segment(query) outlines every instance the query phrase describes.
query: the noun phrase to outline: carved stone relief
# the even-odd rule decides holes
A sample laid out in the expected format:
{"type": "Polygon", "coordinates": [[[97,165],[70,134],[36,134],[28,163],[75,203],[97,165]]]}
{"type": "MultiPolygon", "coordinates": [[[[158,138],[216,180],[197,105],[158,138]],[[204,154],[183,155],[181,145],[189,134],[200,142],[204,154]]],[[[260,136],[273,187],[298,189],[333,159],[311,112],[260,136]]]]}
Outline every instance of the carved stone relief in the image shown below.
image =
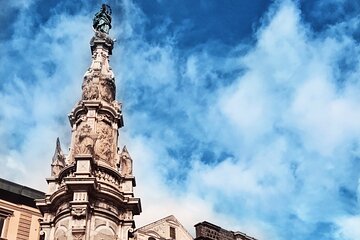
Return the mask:
{"type": "Polygon", "coordinates": [[[78,217],[78,218],[86,215],[86,208],[84,207],[72,207],[71,214],[76,217],[78,217]]]}
{"type": "Polygon", "coordinates": [[[73,233],[73,237],[75,237],[72,239],[77,240],[83,240],[84,238],[84,234],[82,233],[73,233]]]}
{"type": "Polygon", "coordinates": [[[100,113],[102,114],[98,114],[98,120],[99,122],[102,121],[106,122],[110,124],[113,122],[114,122],[114,120],[113,116],[109,115],[111,114],[105,113],[100,113]]]}
{"type": "Polygon", "coordinates": [[[71,214],[73,218],[72,221],[72,227],[73,233],[81,233],[83,234],[86,228],[86,224],[87,206],[85,205],[75,205],[71,207],[71,214]]]}
{"type": "Polygon", "coordinates": [[[112,102],[115,98],[115,90],[114,85],[111,81],[107,80],[102,80],[100,86],[100,94],[102,99],[108,102],[112,102]]]}
{"type": "MultiPolygon", "coordinates": [[[[80,124],[80,122],[85,122],[87,118],[87,116],[85,115],[80,115],[76,116],[78,117],[75,123],[78,124],[80,124]]],[[[85,114],[84,112],[83,114],[85,114]]]]}
{"type": "Polygon", "coordinates": [[[84,80],[83,89],[83,94],[82,99],[85,100],[89,100],[98,99],[99,97],[99,90],[97,84],[96,84],[89,80],[84,80]]]}
{"type": "Polygon", "coordinates": [[[75,137],[76,139],[75,150],[74,148],[75,154],[93,154],[94,148],[94,137],[92,133],[91,132],[92,130],[90,126],[86,124],[79,129],[78,128],[77,133],[75,137]]]}
{"type": "Polygon", "coordinates": [[[113,134],[113,130],[111,126],[102,121],[100,121],[97,126],[97,140],[95,144],[95,157],[98,159],[103,161],[111,166],[114,166],[113,157],[114,153],[113,152],[113,143],[114,139],[113,134]]]}
{"type": "Polygon", "coordinates": [[[96,169],[94,175],[95,173],[95,176],[98,181],[102,181],[110,184],[111,185],[115,185],[116,187],[120,187],[120,180],[118,178],[111,174],[100,169],[96,169]]]}

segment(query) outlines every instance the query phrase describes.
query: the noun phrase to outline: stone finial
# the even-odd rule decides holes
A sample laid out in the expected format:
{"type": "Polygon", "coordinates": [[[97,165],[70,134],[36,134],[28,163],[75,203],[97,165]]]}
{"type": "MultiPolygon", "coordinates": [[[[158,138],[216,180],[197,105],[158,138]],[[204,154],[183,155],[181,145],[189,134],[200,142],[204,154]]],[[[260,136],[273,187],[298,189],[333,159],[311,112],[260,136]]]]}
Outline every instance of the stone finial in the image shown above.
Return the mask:
{"type": "Polygon", "coordinates": [[[124,146],[121,153],[120,154],[120,168],[121,174],[125,176],[126,175],[132,175],[132,159],[126,147],[127,146],[124,146]]]}
{"type": "Polygon", "coordinates": [[[56,142],[56,146],[54,155],[53,155],[51,167],[52,171],[51,171],[52,176],[58,175],[58,174],[65,166],[65,157],[62,151],[59,138],[57,138],[56,142]]]}
{"type": "Polygon", "coordinates": [[[125,144],[122,150],[121,155],[121,156],[125,156],[129,158],[131,158],[131,157],[126,147],[126,146],[125,144]]]}

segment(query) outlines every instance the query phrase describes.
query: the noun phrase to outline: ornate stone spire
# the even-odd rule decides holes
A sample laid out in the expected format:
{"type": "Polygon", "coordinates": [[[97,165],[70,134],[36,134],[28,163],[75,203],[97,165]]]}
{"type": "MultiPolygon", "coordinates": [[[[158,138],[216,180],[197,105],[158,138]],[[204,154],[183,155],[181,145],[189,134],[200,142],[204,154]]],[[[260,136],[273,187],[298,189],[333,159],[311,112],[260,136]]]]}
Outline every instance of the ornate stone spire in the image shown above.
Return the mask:
{"type": "Polygon", "coordinates": [[[132,159],[126,147],[127,146],[124,146],[122,151],[120,155],[120,169],[121,173],[125,176],[132,175],[132,159]]]}
{"type": "Polygon", "coordinates": [[[107,34],[111,26],[111,10],[105,5],[95,17],[93,26],[96,31],[90,42],[92,57],[92,62],[83,79],[81,100],[77,103],[69,115],[72,134],[70,149],[65,161],[58,141],[52,165],[52,177],[47,179],[49,185],[49,189],[45,199],[37,201],[37,205],[44,216],[41,225],[43,235],[46,240],[64,239],[69,240],[93,240],[102,239],[106,240],[119,239],[123,240],[131,238],[132,231],[135,227],[133,216],[141,213],[140,199],[134,197],[133,190],[135,186],[135,179],[132,173],[132,160],[126,148],[120,153],[118,149],[118,129],[123,126],[123,121],[121,104],[115,100],[115,78],[109,63],[109,57],[112,53],[114,42],[107,34]]]}
{"type": "Polygon", "coordinates": [[[51,170],[51,176],[53,176],[58,175],[58,174],[65,166],[65,157],[61,149],[61,147],[59,138],[57,138],[56,143],[55,153],[54,154],[52,159],[51,170]]]}

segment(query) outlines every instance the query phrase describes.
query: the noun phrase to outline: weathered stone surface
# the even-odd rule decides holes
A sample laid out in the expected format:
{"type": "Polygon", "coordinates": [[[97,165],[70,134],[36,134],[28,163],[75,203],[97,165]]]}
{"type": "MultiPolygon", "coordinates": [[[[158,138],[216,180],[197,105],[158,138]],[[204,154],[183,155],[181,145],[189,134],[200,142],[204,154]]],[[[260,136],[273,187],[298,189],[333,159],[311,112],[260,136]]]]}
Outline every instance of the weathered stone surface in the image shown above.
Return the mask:
{"type": "Polygon", "coordinates": [[[132,175],[132,160],[129,153],[128,152],[126,147],[125,145],[120,155],[120,160],[121,172],[124,176],[128,175],[132,175]]]}
{"type": "Polygon", "coordinates": [[[218,226],[208,222],[204,221],[195,225],[196,231],[196,236],[195,240],[257,240],[254,238],[249,236],[244,233],[240,232],[235,232],[226,230],[218,226]]]}
{"type": "Polygon", "coordinates": [[[65,157],[58,143],[52,162],[52,177],[48,179],[49,191],[45,199],[38,201],[37,205],[44,216],[40,224],[44,240],[64,239],[68,240],[83,239],[89,240],[106,239],[128,239],[135,226],[133,216],[141,213],[140,199],[134,197],[133,188],[135,184],[135,179],[132,175],[132,160],[126,148],[119,154],[118,149],[118,131],[123,125],[121,106],[115,99],[115,78],[109,63],[109,57],[112,53],[113,42],[106,33],[96,32],[91,41],[92,62],[90,67],[85,73],[82,85],[82,95],[81,99],[69,115],[72,132],[71,144],[69,154],[65,157]]]}
{"type": "Polygon", "coordinates": [[[61,149],[60,141],[57,137],[56,144],[55,152],[52,159],[51,170],[51,176],[53,176],[58,175],[61,170],[65,167],[65,157],[61,149]]]}
{"type": "Polygon", "coordinates": [[[139,228],[134,232],[134,237],[136,240],[163,239],[170,239],[189,240],[193,240],[192,236],[191,236],[178,220],[172,215],[162,219],[139,228]]]}

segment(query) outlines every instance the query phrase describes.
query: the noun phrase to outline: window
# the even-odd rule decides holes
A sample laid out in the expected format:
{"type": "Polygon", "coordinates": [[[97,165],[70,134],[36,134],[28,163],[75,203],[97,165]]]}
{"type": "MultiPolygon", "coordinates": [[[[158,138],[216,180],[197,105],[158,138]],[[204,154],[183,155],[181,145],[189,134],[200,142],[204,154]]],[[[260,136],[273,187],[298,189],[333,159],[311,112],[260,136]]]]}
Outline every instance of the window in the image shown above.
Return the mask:
{"type": "Polygon", "coordinates": [[[5,218],[1,216],[0,217],[0,237],[4,236],[3,235],[4,226],[5,224],[4,225],[5,221],[5,218]]]}
{"type": "Polygon", "coordinates": [[[13,212],[9,210],[1,208],[0,209],[0,239],[6,239],[8,226],[8,221],[10,216],[12,216],[13,212]]]}
{"type": "Polygon", "coordinates": [[[170,238],[172,239],[176,239],[176,229],[174,227],[170,227],[170,238]]]}

